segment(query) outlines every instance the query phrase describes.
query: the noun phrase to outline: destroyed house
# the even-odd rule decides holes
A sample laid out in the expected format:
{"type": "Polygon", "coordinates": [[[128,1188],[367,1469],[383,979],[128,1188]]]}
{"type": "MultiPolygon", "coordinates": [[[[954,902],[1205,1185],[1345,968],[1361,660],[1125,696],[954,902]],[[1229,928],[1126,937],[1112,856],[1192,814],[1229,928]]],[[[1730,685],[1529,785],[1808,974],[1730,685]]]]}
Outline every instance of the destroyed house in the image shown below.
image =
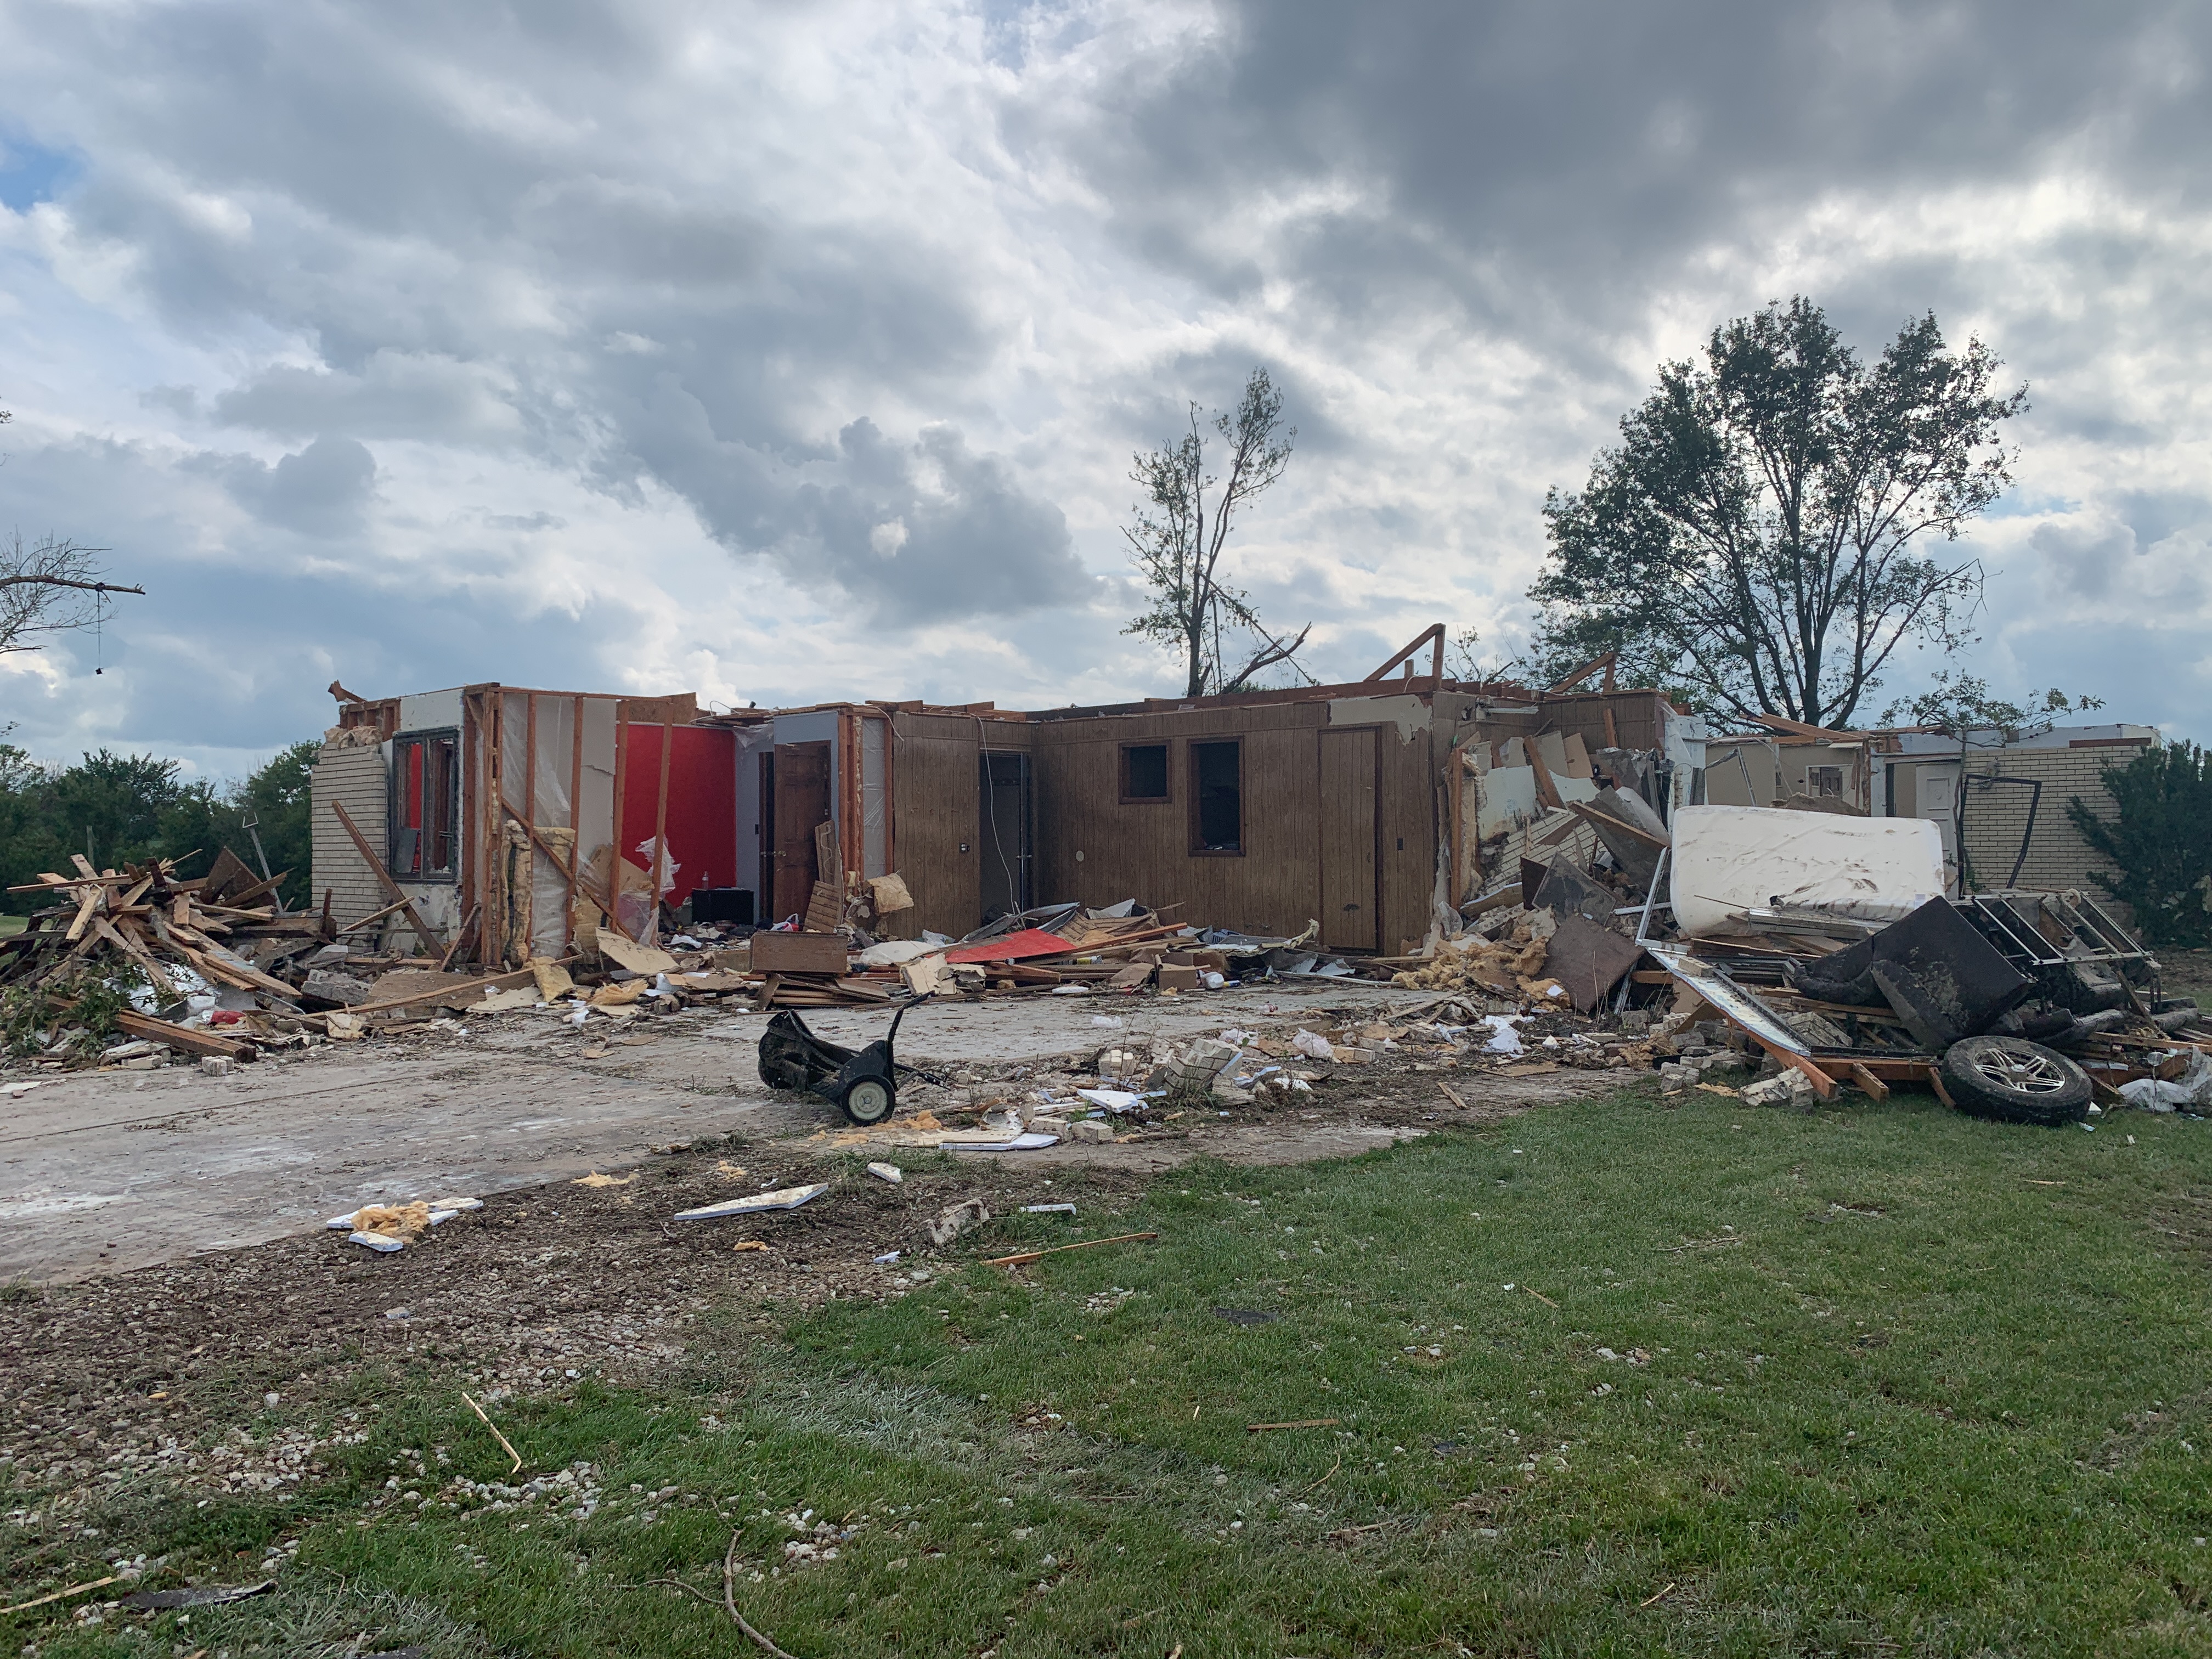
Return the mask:
{"type": "Polygon", "coordinates": [[[1102,906],[1133,896],[1218,927],[1290,936],[1316,924],[1324,950],[1390,955],[1420,939],[1466,896],[1510,878],[1522,856],[1551,857],[1561,829],[1590,838],[1580,819],[1539,811],[1591,800],[1610,782],[1637,790],[1662,820],[1698,790],[1704,728],[1655,691],[1464,684],[1443,676],[1441,624],[1358,683],[1041,711],[876,700],[699,715],[690,696],[644,700],[482,685],[397,699],[345,701],[315,774],[315,890],[341,925],[362,921],[407,893],[459,958],[509,963],[559,952],[614,907],[633,936],[649,921],[654,890],[730,921],[834,926],[842,908],[817,885],[899,876],[914,902],[874,924],[884,936],[964,935],[989,916],[1066,900],[1102,906]],[[331,808],[344,804],[388,869],[387,885],[331,808]]]}

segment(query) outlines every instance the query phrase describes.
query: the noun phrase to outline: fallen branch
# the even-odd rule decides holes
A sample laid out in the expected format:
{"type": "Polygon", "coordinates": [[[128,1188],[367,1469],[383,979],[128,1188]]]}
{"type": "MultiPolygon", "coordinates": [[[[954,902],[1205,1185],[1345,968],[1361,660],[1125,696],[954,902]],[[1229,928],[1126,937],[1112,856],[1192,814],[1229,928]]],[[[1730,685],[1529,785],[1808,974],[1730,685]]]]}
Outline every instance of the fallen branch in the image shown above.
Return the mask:
{"type": "Polygon", "coordinates": [[[489,1430],[498,1443],[510,1455],[513,1461],[510,1474],[520,1472],[523,1461],[519,1453],[470,1395],[464,1389],[460,1396],[489,1430]]]}
{"type": "Polygon", "coordinates": [[[1314,1482],[1298,1489],[1291,1495],[1294,1498],[1300,1498],[1315,1490],[1330,1480],[1341,1466],[1343,1455],[1340,1452],[1330,1470],[1314,1482]]]}
{"type": "Polygon", "coordinates": [[[1044,1255],[1065,1251],[1084,1249],[1113,1243],[1154,1240],[1159,1236],[1155,1232],[1146,1231],[1097,1239],[990,1259],[984,1264],[994,1266],[1017,1266],[1031,1264],[1044,1255]]]}
{"type": "Polygon", "coordinates": [[[1670,1581],[1666,1586],[1651,1596],[1638,1604],[1639,1610],[1651,1606],[1664,1597],[1676,1588],[1676,1582],[1670,1581]]]}
{"type": "Polygon", "coordinates": [[[1522,1286],[1529,1294],[1547,1305],[1556,1310],[1560,1305],[1551,1298],[1528,1286],[1522,1286]]]}
{"type": "Polygon", "coordinates": [[[0,1614],[13,1613],[70,1597],[117,1582],[121,1575],[111,1575],[102,1578],[69,1587],[34,1599],[0,1607],[0,1614]]]}
{"type": "Polygon", "coordinates": [[[795,1659],[779,1646],[769,1637],[751,1626],[737,1609],[734,1598],[734,1577],[736,1555],[741,1532],[733,1530],[726,1550],[723,1566],[724,1606],[729,1616],[747,1637],[776,1659],[795,1659]]]}

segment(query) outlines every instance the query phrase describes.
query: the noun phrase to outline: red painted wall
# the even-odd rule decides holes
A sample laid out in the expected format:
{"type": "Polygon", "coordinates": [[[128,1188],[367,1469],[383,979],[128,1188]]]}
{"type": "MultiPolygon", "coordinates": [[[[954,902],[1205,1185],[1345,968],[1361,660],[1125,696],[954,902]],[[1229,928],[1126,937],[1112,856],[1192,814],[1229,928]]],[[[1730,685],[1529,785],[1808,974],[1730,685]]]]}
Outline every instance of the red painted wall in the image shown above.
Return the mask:
{"type": "MultiPolygon", "coordinates": [[[[669,857],[678,868],[670,902],[680,904],[696,887],[752,885],[757,876],[739,882],[735,867],[735,735],[720,728],[679,726],[670,728],[673,738],[667,805],[669,857]]],[[[623,726],[623,854],[635,865],[650,871],[650,859],[641,858],[635,849],[653,836],[655,823],[664,727],[633,722],[623,726]]]]}

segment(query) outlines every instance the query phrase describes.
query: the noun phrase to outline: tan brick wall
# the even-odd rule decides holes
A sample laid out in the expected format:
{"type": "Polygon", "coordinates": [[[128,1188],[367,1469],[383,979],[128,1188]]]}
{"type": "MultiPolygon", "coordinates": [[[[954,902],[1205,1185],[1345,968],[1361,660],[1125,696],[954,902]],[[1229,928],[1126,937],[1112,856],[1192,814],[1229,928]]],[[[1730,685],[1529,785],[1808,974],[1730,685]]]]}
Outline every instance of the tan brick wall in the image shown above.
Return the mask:
{"type": "MultiPolygon", "coordinates": [[[[1969,779],[1997,775],[2041,781],[2044,786],[2018,886],[2045,890],[2080,889],[2103,903],[2105,894],[2087,878],[2093,870],[2111,871],[2111,866],[2084,842],[2069,819],[2068,801],[2077,795],[2093,815],[2109,823],[2117,817],[2117,807],[2101,784],[2102,767],[2124,764],[2141,751],[2136,747],[2103,746],[2081,749],[2008,750],[1970,755],[1964,771],[1969,779]]],[[[1989,890],[2005,885],[2028,825],[2028,806],[2033,793],[2024,786],[2006,784],[1981,788],[1969,784],[1966,806],[1966,846],[1978,886],[1989,890]]]]}
{"type": "Polygon", "coordinates": [[[368,842],[381,855],[386,833],[388,777],[386,759],[380,747],[325,747],[313,771],[312,830],[313,902],[319,908],[329,890],[333,917],[342,926],[375,913],[388,902],[369,865],[362,857],[331,807],[340,801],[368,842]]]}

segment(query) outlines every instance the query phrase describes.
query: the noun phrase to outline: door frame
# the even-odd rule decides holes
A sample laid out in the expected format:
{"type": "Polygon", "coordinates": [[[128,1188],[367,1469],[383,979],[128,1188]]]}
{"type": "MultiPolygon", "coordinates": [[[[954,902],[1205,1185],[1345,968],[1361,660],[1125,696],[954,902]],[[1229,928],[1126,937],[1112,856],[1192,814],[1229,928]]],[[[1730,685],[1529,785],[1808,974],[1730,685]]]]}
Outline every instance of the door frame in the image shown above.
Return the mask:
{"type": "MultiPolygon", "coordinates": [[[[1326,809],[1322,793],[1322,749],[1330,735],[1364,732],[1370,734],[1373,769],[1373,809],[1370,819],[1373,890],[1370,896],[1375,943],[1369,954],[1385,954],[1382,902],[1383,878],[1382,763],[1383,750],[1381,725],[1329,726],[1316,728],[1316,914],[1326,917],[1328,897],[1328,853],[1319,816],[1326,809]]],[[[1324,921],[1322,934],[1316,944],[1325,953],[1346,951],[1346,947],[1327,945],[1328,927],[1324,921]]]]}

